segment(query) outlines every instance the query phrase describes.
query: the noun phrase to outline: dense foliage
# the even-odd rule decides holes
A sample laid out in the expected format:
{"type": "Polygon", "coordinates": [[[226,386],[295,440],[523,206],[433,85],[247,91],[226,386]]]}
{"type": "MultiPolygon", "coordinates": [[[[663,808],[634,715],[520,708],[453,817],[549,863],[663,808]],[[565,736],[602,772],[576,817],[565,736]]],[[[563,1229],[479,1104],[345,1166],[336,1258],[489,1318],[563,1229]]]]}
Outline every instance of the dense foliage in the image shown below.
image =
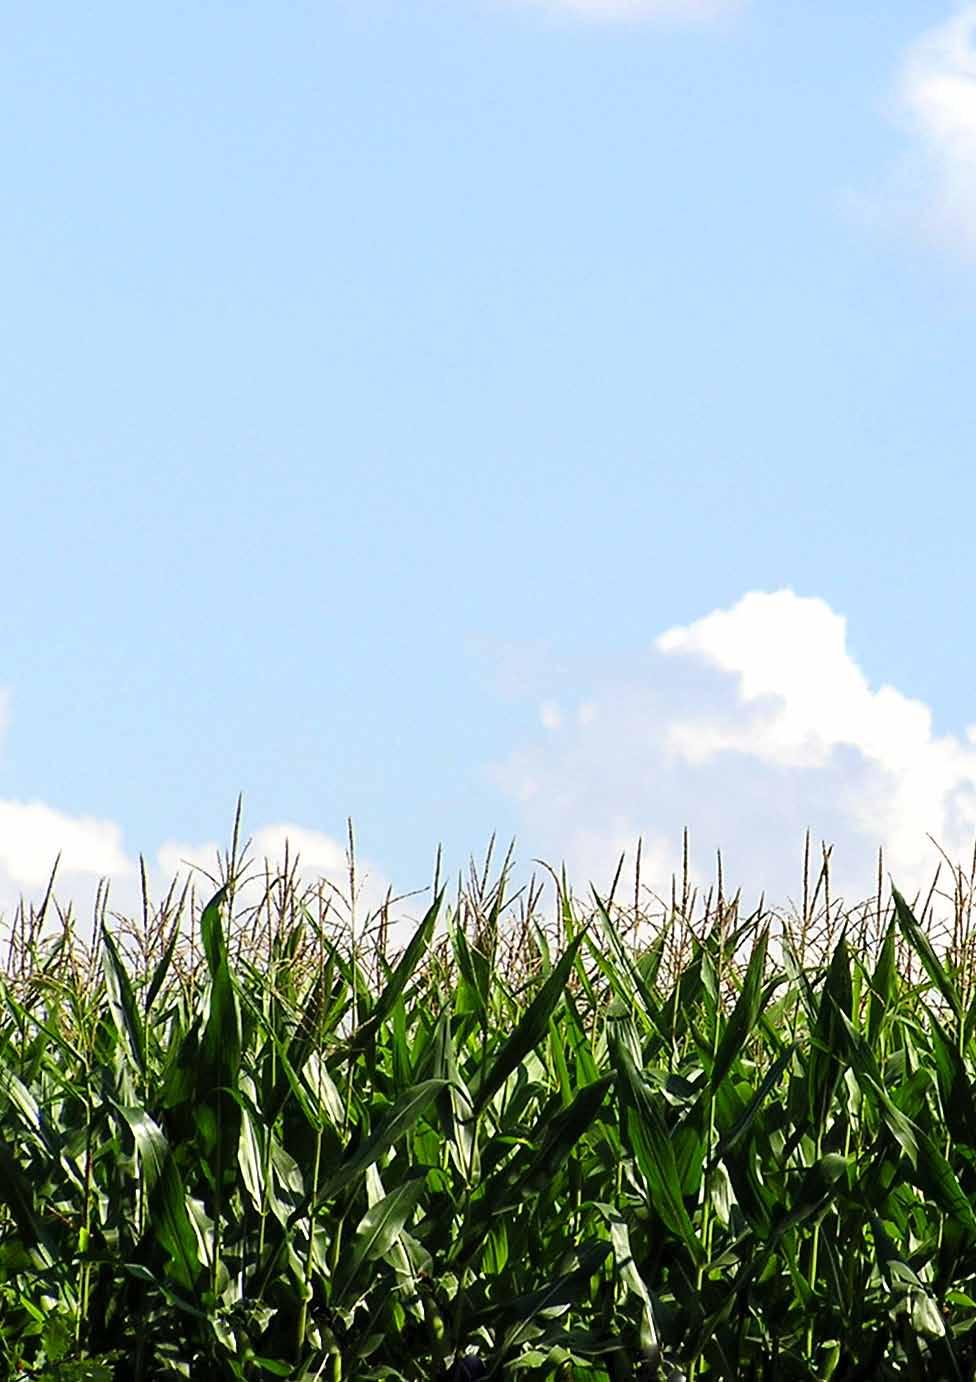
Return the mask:
{"type": "Polygon", "coordinates": [[[900,893],[856,919],[804,907],[795,925],[712,898],[696,923],[685,890],[651,929],[630,909],[597,895],[585,918],[560,879],[556,931],[547,931],[523,899],[521,929],[506,926],[505,872],[448,902],[442,887],[402,956],[329,931],[329,912],[281,878],[243,921],[236,912],[232,868],[189,931],[181,902],[126,928],[104,915],[87,948],[66,920],[54,940],[41,939],[40,913],[23,922],[0,989],[0,1375],[44,1378],[579,1378],[972,1378],[976,1313],[976,1010],[964,937],[937,948],[900,893]]]}

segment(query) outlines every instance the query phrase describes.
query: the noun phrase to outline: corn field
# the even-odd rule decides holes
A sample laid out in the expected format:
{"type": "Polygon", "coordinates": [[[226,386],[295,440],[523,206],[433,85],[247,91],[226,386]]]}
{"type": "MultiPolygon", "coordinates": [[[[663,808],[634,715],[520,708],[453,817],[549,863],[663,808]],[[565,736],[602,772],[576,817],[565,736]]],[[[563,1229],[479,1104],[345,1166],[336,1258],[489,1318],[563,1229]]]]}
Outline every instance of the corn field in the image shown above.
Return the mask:
{"type": "Polygon", "coordinates": [[[828,860],[795,916],[741,911],[739,898],[689,895],[687,876],[651,917],[636,876],[632,902],[594,892],[584,905],[555,874],[553,918],[541,920],[542,885],[507,897],[510,856],[492,881],[489,860],[451,895],[435,874],[432,902],[401,954],[388,953],[389,910],[342,928],[326,891],[301,892],[291,871],[267,878],[259,906],[241,910],[236,843],[204,907],[173,894],[135,922],[101,912],[87,940],[68,912],[52,922],[51,896],[9,925],[0,990],[0,1376],[46,1379],[546,1379],[971,1379],[976,1371],[976,990],[966,878],[954,874],[952,924],[940,937],[924,904],[888,888],[853,912],[830,906],[828,860]]]}

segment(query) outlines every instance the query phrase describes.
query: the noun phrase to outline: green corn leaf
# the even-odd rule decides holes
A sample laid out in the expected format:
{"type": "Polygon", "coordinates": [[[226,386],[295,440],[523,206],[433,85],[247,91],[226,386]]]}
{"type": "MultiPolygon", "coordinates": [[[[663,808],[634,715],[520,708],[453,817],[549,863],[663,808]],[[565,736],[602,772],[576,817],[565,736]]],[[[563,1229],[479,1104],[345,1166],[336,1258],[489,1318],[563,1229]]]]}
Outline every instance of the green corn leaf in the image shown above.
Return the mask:
{"type": "Polygon", "coordinates": [[[200,923],[201,938],[209,971],[212,977],[227,960],[226,945],[221,918],[220,910],[227,898],[228,888],[225,884],[213,895],[201,914],[200,923]]]}
{"type": "Polygon", "coordinates": [[[243,1106],[241,1128],[238,1148],[238,1162],[244,1187],[251,1201],[252,1206],[258,1213],[262,1213],[266,1204],[273,1210],[271,1189],[266,1182],[264,1171],[264,1143],[267,1133],[261,1126],[260,1119],[253,1117],[249,1107],[243,1106]]]}
{"type": "Polygon", "coordinates": [[[931,943],[900,892],[893,887],[892,892],[898,922],[905,937],[918,956],[929,978],[938,990],[958,1021],[962,1022],[962,1003],[958,992],[935,953],[931,943]]]}
{"type": "Polygon", "coordinates": [[[334,1307],[340,1308],[361,1267],[366,1263],[386,1256],[400,1236],[425,1191],[426,1173],[421,1170],[412,1172],[410,1178],[369,1208],[356,1227],[350,1260],[341,1264],[340,1273],[347,1284],[335,1294],[334,1307]]]}
{"type": "Polygon", "coordinates": [[[918,1148],[918,1159],[914,1178],[920,1189],[937,1203],[943,1211],[961,1225],[971,1234],[976,1234],[976,1220],[969,1197],[964,1193],[957,1177],[943,1154],[929,1136],[917,1127],[915,1132],[918,1148]]]}
{"type": "MultiPolygon", "coordinates": [[[[430,1079],[404,1092],[378,1128],[348,1160],[344,1161],[328,1179],[313,1199],[316,1206],[327,1203],[353,1180],[361,1174],[416,1125],[439,1091],[448,1083],[442,1079],[430,1079]]],[[[297,1210],[292,1218],[293,1224],[300,1215],[297,1210]]]]}
{"type": "Polygon", "coordinates": [[[186,1192],[178,1170],[171,1156],[165,1160],[158,1182],[149,1198],[149,1213],[159,1241],[168,1255],[171,1275],[180,1286],[192,1291],[202,1269],[197,1254],[197,1239],[188,1213],[186,1192]]]}
{"type": "Polygon", "coordinates": [[[180,928],[178,922],[173,925],[169,941],[163,954],[154,969],[153,975],[147,990],[145,1001],[145,1008],[148,1013],[160,991],[170,970],[178,941],[180,937],[180,928]]]}
{"type": "Polygon", "coordinates": [[[935,1013],[930,1010],[927,1014],[932,1038],[932,1051],[946,1124],[950,1135],[956,1142],[976,1148],[976,1102],[971,1081],[963,1058],[935,1013]]]}
{"type": "Polygon", "coordinates": [[[133,1137],[138,1155],[146,1189],[152,1192],[161,1175],[167,1159],[171,1154],[169,1143],[162,1131],[146,1111],[141,1108],[119,1105],[113,1100],[113,1106],[124,1120],[133,1137]]]}
{"type": "Polygon", "coordinates": [[[894,1103],[880,1083],[870,1075],[864,1075],[864,1083],[873,1090],[881,1111],[883,1120],[889,1131],[901,1148],[910,1165],[914,1167],[917,1163],[919,1154],[919,1129],[894,1103]]]}
{"type": "Polygon", "coordinates": [[[234,1177],[240,1131],[240,1108],[233,1096],[236,1091],[241,1059],[242,1033],[240,1009],[229,966],[226,943],[220,911],[227,894],[226,886],[213,897],[201,916],[201,932],[210,972],[209,1003],[202,1035],[196,1072],[194,1117],[209,1161],[214,1182],[218,1184],[234,1177]]]}
{"type": "Polygon", "coordinates": [[[389,1015],[400,998],[422,957],[428,950],[444,896],[442,888],[417,929],[392,974],[386,986],[366,1020],[357,1030],[346,1045],[339,1058],[349,1060],[368,1048],[372,1048],[378,1028],[389,1015]]]}
{"type": "Polygon", "coordinates": [[[103,921],[101,928],[101,934],[104,951],[104,969],[108,1003],[119,1034],[125,1044],[126,1055],[133,1067],[141,1076],[145,1077],[145,1042],[142,1019],[137,1005],[128,973],[122,961],[114,941],[103,921]]]}
{"type": "MultiPolygon", "coordinates": [[[[245,1005],[266,1034],[274,1051],[276,1063],[280,1070],[285,1093],[280,1095],[278,1082],[271,1100],[272,1123],[281,1116],[289,1092],[295,1099],[309,1125],[317,1131],[322,1131],[326,1125],[328,1109],[317,1097],[317,1092],[310,1089],[302,1075],[294,1069],[290,1060],[288,1043],[280,1038],[273,1028],[265,1024],[263,1015],[249,994],[243,995],[245,1005]]],[[[305,1044],[301,1043],[296,1047],[300,1052],[306,1050],[305,1044]]]]}
{"type": "Polygon", "coordinates": [[[895,944],[896,924],[893,918],[887,930],[880,955],[871,980],[871,992],[869,1004],[868,1039],[871,1049],[877,1049],[881,1024],[884,1014],[893,1007],[897,990],[896,948],[895,944]]]}
{"type": "Polygon", "coordinates": [[[4,1140],[0,1137],[0,1203],[6,1205],[26,1247],[39,1251],[46,1266],[50,1267],[60,1256],[58,1246],[37,1213],[34,1187],[4,1140]]]}
{"type": "Polygon", "coordinates": [[[482,1111],[505,1082],[508,1077],[542,1041],[547,1031],[549,1019],[561,1000],[568,975],[574,964],[576,955],[586,933],[577,937],[569,946],[524,1013],[512,1034],[505,1041],[488,1068],[478,1071],[479,1078],[469,1082],[474,1096],[474,1110],[476,1114],[482,1111]]]}
{"type": "Polygon", "coordinates": [[[436,1097],[439,1116],[455,1165],[465,1181],[476,1180],[480,1175],[480,1157],[471,1096],[457,1069],[451,1026],[451,1013],[445,1010],[438,1021],[434,1044],[433,1075],[447,1082],[436,1097]]]}
{"type": "Polygon", "coordinates": [[[548,1044],[551,1061],[555,1069],[564,1106],[568,1105],[572,1098],[572,1085],[567,1062],[565,1048],[558,1023],[550,1016],[549,1023],[549,1040],[548,1044]]]}
{"type": "MultiPolygon", "coordinates": [[[[227,890],[221,888],[207,906],[201,916],[201,928],[211,976],[209,1007],[201,1041],[200,1056],[201,1074],[213,1081],[211,1089],[221,1086],[236,1087],[236,1078],[240,1062],[242,1038],[239,1009],[230,971],[220,912],[227,890]]],[[[206,1092],[205,1083],[201,1091],[206,1092]]]]}
{"type": "Polygon", "coordinates": [[[666,1226],[684,1242],[696,1263],[704,1261],[704,1251],[685,1206],[672,1144],[658,1111],[625,1043],[615,1035],[612,1042],[614,1060],[619,1076],[623,1137],[633,1154],[645,1179],[650,1200],[666,1226]]]}
{"type": "Polygon", "coordinates": [[[796,1049],[789,1045],[777,1058],[770,1067],[759,1086],[743,1110],[728,1127],[722,1129],[714,1160],[722,1159],[751,1128],[763,1105],[777,1085],[793,1059],[796,1049]]]}
{"type": "Polygon", "coordinates": [[[602,1265],[613,1248],[607,1241],[590,1241],[573,1248],[571,1252],[572,1268],[541,1288],[509,1299],[495,1302],[473,1313],[468,1325],[472,1331],[502,1315],[513,1317],[521,1323],[529,1323],[535,1315],[556,1310],[579,1299],[589,1279],[602,1265]]]}
{"type": "Polygon", "coordinates": [[[197,1251],[197,1239],[188,1212],[186,1192],[169,1144],[161,1129],[144,1110],[114,1105],[130,1129],[134,1138],[149,1195],[148,1201],[150,1217],[158,1239],[168,1256],[170,1276],[178,1285],[189,1291],[193,1290],[201,1269],[197,1251]]]}
{"type": "Polygon", "coordinates": [[[770,927],[766,926],[757,940],[750,957],[739,998],[727,1023],[717,1049],[711,1073],[710,1082],[712,1089],[716,1088],[723,1080],[751,1034],[761,1010],[764,972],[770,927]]]}
{"type": "Polygon", "coordinates": [[[853,1009],[853,998],[846,932],[842,932],[833,953],[824,982],[811,1039],[811,1048],[807,1070],[808,1113],[813,1136],[822,1136],[828,1128],[832,1101],[843,1071],[843,1062],[848,1053],[849,1041],[847,1033],[853,1009]]]}
{"type": "Polygon", "coordinates": [[[608,1091],[614,1083],[614,1075],[608,1074],[577,1092],[570,1104],[553,1117],[536,1136],[541,1138],[539,1148],[532,1160],[527,1175],[529,1182],[549,1182],[563,1162],[578,1145],[598,1114],[608,1091]]]}
{"type": "Polygon", "coordinates": [[[320,1047],[332,1027],[328,1013],[329,983],[325,970],[331,973],[335,950],[331,945],[327,963],[309,984],[301,1011],[296,1014],[290,1002],[283,1001],[277,994],[272,994],[267,1016],[258,1014],[245,991],[242,996],[274,1048],[283,1058],[273,1064],[274,1080],[268,1099],[273,1120],[280,1116],[290,1093],[294,1093],[294,1073],[303,1069],[310,1055],[320,1047]]]}
{"type": "Polygon", "coordinates": [[[373,1011],[371,1020],[374,1025],[378,1025],[384,1021],[400,998],[424,954],[428,951],[435,926],[443,901],[445,889],[441,888],[405,950],[386,987],[380,996],[373,1011]]]}
{"type": "Polygon", "coordinates": [[[660,1005],[640,966],[634,962],[621,941],[618,928],[610,917],[607,905],[593,888],[593,896],[597,905],[603,938],[608,956],[602,956],[591,941],[588,946],[617,993],[617,1003],[611,1006],[609,1016],[614,1017],[633,1011],[639,998],[641,1008],[655,1030],[660,1033],[659,1012],[660,1005]]]}
{"type": "Polygon", "coordinates": [[[660,1012],[660,1027],[664,1041],[673,1045],[679,1042],[685,1031],[689,1015],[694,1012],[704,988],[702,977],[702,949],[696,944],[691,962],[683,968],[660,1012]]]}
{"type": "Polygon", "coordinates": [[[800,1187],[791,1204],[791,1215],[805,1215],[820,1203],[824,1196],[831,1197],[847,1188],[847,1183],[854,1168],[854,1158],[837,1153],[828,1153],[820,1158],[806,1173],[800,1187]]]}
{"type": "Polygon", "coordinates": [[[965,1016],[964,1031],[963,1048],[967,1053],[971,1055],[972,1049],[972,1042],[974,1029],[976,1029],[976,994],[974,994],[965,1016]]]}
{"type": "Polygon", "coordinates": [[[568,1039],[574,1053],[576,1064],[576,1084],[580,1086],[594,1083],[599,1077],[599,1068],[591,1044],[590,1039],[586,1033],[581,1016],[572,992],[567,990],[564,995],[564,1008],[568,1039]]]}
{"type": "Polygon", "coordinates": [[[472,947],[460,925],[455,925],[452,931],[452,946],[460,973],[460,981],[455,1000],[455,1011],[458,1016],[474,1013],[482,1014],[487,1012],[490,987],[490,967],[486,958],[476,947],[472,947]]]}
{"type": "Polygon", "coordinates": [[[55,1132],[30,1089],[11,1069],[0,1066],[0,1090],[7,1095],[21,1128],[45,1160],[54,1161],[58,1156],[58,1141],[55,1132]]]}
{"type": "Polygon", "coordinates": [[[610,1227],[611,1242],[619,1275],[627,1290],[637,1297],[641,1304],[642,1314],[640,1339],[645,1361],[650,1368],[656,1367],[660,1356],[660,1339],[653,1305],[650,1293],[634,1259],[627,1223],[611,1206],[597,1205],[607,1219],[610,1227]]]}

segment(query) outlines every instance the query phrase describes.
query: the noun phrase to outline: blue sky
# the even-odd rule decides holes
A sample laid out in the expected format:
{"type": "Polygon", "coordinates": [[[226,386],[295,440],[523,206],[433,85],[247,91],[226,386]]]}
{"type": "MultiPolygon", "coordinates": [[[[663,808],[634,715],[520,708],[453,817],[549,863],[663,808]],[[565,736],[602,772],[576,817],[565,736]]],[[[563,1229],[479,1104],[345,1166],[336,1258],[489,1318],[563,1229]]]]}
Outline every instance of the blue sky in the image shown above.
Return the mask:
{"type": "Polygon", "coordinates": [[[925,832],[962,854],[976,833],[971,634],[976,332],[976,5],[564,0],[326,0],[280,5],[207,4],[20,7],[5,14],[0,52],[3,306],[0,437],[3,492],[0,786],[0,904],[34,894],[60,847],[63,891],[85,898],[103,872],[124,902],[142,851],[158,878],[227,842],[238,791],[257,846],[274,851],[290,832],[314,871],[336,868],[348,815],[374,877],[404,890],[426,885],[438,841],[455,869],[498,835],[602,885],[639,834],[664,888],[686,823],[703,876],[718,846],[745,893],[795,891],[804,828],[832,842],[856,892],[883,842],[910,891],[938,862],[925,832]]]}

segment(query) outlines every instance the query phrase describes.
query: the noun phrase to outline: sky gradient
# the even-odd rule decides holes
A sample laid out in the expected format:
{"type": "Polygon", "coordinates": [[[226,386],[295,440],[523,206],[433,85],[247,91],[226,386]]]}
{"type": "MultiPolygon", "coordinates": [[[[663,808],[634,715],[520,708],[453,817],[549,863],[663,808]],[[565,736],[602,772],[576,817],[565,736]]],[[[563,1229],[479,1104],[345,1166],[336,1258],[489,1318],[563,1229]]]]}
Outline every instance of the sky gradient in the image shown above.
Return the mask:
{"type": "Polygon", "coordinates": [[[2,638],[0,649],[0,909],[39,892],[59,849],[62,893],[85,903],[104,874],[119,906],[132,905],[141,851],[159,888],[176,867],[227,845],[238,791],[259,853],[296,840],[312,873],[340,870],[348,815],[376,884],[424,888],[438,842],[455,870],[496,831],[527,869],[541,856],[605,887],[620,852],[644,837],[645,866],[665,888],[687,824],[697,871],[709,878],[716,847],[747,899],[796,893],[805,828],[829,842],[851,896],[869,888],[880,844],[906,893],[925,885],[937,862],[928,831],[957,858],[971,851],[976,824],[971,632],[976,348],[976,5],[556,0],[320,0],[316,3],[173,5],[156,12],[108,1],[96,7],[20,7],[4,16],[0,60],[4,187],[0,410],[2,638]]]}

